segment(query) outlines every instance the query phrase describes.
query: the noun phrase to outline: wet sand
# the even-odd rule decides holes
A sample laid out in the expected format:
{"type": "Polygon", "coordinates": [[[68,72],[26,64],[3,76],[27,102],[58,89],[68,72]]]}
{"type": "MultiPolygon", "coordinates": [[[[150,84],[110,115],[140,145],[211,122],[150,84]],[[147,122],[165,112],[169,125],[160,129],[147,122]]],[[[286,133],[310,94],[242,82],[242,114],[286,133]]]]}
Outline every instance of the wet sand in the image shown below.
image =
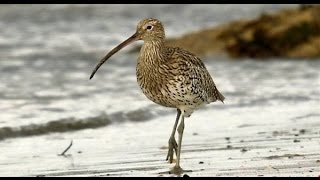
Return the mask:
{"type": "MultiPolygon", "coordinates": [[[[211,104],[203,109],[196,111],[191,117],[186,120],[181,159],[182,168],[193,171],[181,174],[181,176],[307,176],[319,177],[320,173],[320,114],[314,113],[308,113],[315,110],[316,106],[304,103],[297,103],[296,109],[287,109],[285,105],[254,108],[250,107],[232,108],[222,104],[211,104]]],[[[67,133],[54,133],[46,135],[7,139],[0,142],[0,176],[7,176],[177,176],[168,172],[174,165],[166,162],[167,146],[168,139],[174,122],[175,114],[174,109],[167,109],[168,113],[156,119],[142,122],[126,122],[95,129],[89,129],[67,133]],[[74,143],[64,156],[58,156],[69,144],[72,139],[74,143]]]]}

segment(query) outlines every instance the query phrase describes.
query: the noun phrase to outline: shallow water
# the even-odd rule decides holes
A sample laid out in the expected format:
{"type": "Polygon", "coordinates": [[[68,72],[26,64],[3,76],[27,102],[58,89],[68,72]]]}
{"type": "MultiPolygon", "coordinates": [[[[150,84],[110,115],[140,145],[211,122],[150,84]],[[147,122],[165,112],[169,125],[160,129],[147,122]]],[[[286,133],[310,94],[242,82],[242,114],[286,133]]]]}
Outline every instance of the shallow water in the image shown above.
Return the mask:
{"type": "MultiPolygon", "coordinates": [[[[0,124],[0,139],[53,132],[61,132],[103,126],[126,121],[138,121],[151,120],[167,113],[174,113],[176,110],[163,108],[151,102],[143,95],[136,82],[135,69],[137,54],[127,54],[129,48],[118,53],[103,66],[92,80],[88,79],[93,68],[101,57],[110,49],[130,35],[135,31],[136,23],[144,17],[156,17],[165,23],[167,37],[178,36],[187,32],[229,21],[235,19],[254,17],[263,12],[272,12],[278,9],[295,5],[120,5],[1,5],[0,10],[0,26],[2,32],[0,38],[0,79],[1,97],[0,108],[1,113],[0,124]],[[163,14],[164,9],[167,13],[163,14]]],[[[319,61],[297,60],[293,61],[276,59],[267,61],[246,60],[238,61],[232,61],[225,57],[208,57],[203,59],[217,86],[226,97],[225,105],[216,105],[216,108],[251,107],[262,107],[272,105],[291,104],[295,109],[295,103],[304,102],[319,103],[319,61]]]]}

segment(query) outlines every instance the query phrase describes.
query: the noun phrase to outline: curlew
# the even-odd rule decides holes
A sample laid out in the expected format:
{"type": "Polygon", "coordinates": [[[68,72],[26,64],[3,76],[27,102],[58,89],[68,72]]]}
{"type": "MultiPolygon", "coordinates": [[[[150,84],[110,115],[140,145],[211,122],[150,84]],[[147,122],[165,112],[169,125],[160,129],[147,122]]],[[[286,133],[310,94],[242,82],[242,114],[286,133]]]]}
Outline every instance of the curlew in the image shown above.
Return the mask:
{"type": "Polygon", "coordinates": [[[218,100],[223,102],[224,96],[218,90],[212,78],[200,58],[189,52],[179,47],[169,47],[165,45],[165,32],[162,24],[159,20],[152,18],[142,20],[138,23],[136,31],[133,35],[110,51],[97,65],[90,76],[90,80],[102,64],[110,58],[114,54],[124,47],[133,42],[139,40],[145,41],[141,48],[137,63],[136,70],[137,81],[142,91],[148,99],[158,104],[163,106],[177,109],[177,115],[171,135],[168,142],[168,151],[166,159],[172,164],[174,153],[176,156],[176,163],[172,170],[175,172],[182,172],[180,165],[180,159],[183,133],[184,129],[184,118],[189,116],[197,109],[204,105],[218,100]],[[178,144],[175,139],[175,132],[178,131],[178,144]],[[179,119],[181,124],[178,125],[179,119]]]}

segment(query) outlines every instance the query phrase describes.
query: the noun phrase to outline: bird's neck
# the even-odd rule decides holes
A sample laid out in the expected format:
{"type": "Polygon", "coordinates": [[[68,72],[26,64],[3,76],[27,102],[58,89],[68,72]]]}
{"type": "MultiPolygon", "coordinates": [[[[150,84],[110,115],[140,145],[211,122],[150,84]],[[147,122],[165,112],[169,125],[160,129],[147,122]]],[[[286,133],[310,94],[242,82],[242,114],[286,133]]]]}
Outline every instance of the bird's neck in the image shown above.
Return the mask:
{"type": "Polygon", "coordinates": [[[140,57],[139,59],[141,62],[142,60],[144,64],[148,64],[152,65],[155,64],[164,63],[165,59],[165,48],[164,41],[160,40],[158,41],[145,41],[140,51],[140,57]]]}

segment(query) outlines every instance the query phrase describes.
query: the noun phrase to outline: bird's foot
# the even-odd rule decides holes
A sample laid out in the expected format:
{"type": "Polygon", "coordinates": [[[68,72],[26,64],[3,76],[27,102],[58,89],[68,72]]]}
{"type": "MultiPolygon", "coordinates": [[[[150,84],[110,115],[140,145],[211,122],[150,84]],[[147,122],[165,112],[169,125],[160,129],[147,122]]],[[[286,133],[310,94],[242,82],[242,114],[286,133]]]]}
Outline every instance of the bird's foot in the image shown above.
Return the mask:
{"type": "Polygon", "coordinates": [[[179,176],[183,174],[184,173],[188,172],[192,172],[192,170],[186,170],[182,169],[179,165],[176,164],[173,168],[170,169],[169,174],[174,174],[179,176]]]}
{"type": "Polygon", "coordinates": [[[169,144],[167,158],[165,159],[170,161],[168,162],[171,163],[173,162],[173,158],[174,150],[177,156],[177,150],[178,146],[176,141],[174,137],[170,137],[168,144],[169,144]]]}
{"type": "Polygon", "coordinates": [[[170,169],[169,171],[159,172],[158,174],[164,175],[173,174],[178,176],[176,177],[181,177],[183,174],[183,176],[187,175],[188,177],[188,175],[184,173],[193,172],[192,170],[185,170],[180,167],[181,166],[177,166],[175,165],[174,167],[170,168],[170,169]]]}
{"type": "Polygon", "coordinates": [[[170,171],[170,173],[178,175],[180,175],[185,171],[179,166],[175,165],[170,171]]]}

